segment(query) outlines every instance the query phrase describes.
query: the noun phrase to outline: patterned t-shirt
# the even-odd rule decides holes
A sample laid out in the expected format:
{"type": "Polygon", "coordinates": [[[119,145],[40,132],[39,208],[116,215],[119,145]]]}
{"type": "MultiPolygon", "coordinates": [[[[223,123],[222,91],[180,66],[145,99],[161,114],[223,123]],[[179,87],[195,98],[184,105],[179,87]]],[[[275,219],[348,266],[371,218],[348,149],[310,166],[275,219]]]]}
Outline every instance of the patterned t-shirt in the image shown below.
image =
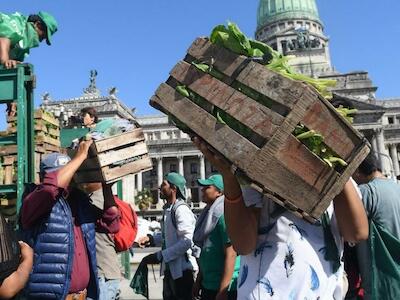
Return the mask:
{"type": "MultiPolygon", "coordinates": [[[[249,188],[243,188],[243,196],[246,206],[254,206],[261,209],[257,246],[255,251],[248,255],[241,256],[241,267],[238,282],[238,299],[256,299],[260,300],[273,299],[309,299],[336,299],[343,299],[343,262],[335,272],[331,261],[327,261],[324,257],[326,249],[323,226],[319,223],[310,224],[287,211],[282,211],[278,205],[253,189],[249,188]]],[[[333,211],[333,203],[327,210],[331,223],[331,231],[335,240],[341,258],[343,253],[343,244],[333,211]]]]}

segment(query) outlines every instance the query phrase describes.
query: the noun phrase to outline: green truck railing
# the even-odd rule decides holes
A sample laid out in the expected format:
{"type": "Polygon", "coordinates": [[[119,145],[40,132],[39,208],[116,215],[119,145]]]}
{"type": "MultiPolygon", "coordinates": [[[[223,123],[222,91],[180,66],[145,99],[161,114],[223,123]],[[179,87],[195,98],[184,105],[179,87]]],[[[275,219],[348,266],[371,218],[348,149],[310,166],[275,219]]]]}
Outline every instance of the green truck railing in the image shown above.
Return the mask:
{"type": "Polygon", "coordinates": [[[34,182],[35,171],[34,158],[34,125],[33,119],[34,101],[33,90],[35,87],[35,78],[32,65],[28,64],[19,64],[16,68],[10,69],[6,69],[0,66],[0,104],[8,104],[13,102],[17,104],[17,130],[16,134],[11,135],[0,138],[0,146],[4,146],[17,144],[17,174],[16,183],[11,185],[0,185],[0,194],[7,195],[16,194],[17,202],[17,214],[22,204],[22,195],[24,190],[25,184],[34,182]]]}

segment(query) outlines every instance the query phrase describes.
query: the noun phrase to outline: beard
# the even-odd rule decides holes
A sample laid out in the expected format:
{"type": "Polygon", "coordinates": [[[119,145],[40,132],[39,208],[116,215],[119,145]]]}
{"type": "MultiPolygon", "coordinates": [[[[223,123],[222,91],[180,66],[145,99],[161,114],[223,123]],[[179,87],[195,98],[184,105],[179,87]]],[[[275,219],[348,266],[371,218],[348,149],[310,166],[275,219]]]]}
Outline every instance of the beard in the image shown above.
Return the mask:
{"type": "Polygon", "coordinates": [[[160,192],[160,198],[164,200],[167,200],[168,199],[168,195],[164,194],[161,190],[160,192]]]}

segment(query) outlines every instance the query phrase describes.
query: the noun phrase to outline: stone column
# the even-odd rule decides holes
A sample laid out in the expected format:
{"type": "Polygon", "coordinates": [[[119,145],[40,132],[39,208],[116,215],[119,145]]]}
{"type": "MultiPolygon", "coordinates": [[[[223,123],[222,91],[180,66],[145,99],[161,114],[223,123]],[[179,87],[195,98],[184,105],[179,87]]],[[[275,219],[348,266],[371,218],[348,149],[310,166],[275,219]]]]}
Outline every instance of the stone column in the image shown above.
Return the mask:
{"type": "Polygon", "coordinates": [[[124,200],[129,202],[132,204],[134,204],[135,190],[135,176],[136,175],[132,174],[122,178],[122,183],[123,189],[122,191],[124,200]]]}
{"type": "Polygon", "coordinates": [[[183,156],[178,156],[178,173],[183,176],[184,176],[184,169],[183,156]]]}
{"type": "Polygon", "coordinates": [[[375,132],[371,139],[371,141],[372,151],[377,152],[378,152],[377,140],[377,136],[375,132]]]}
{"type": "Polygon", "coordinates": [[[382,171],[385,171],[385,159],[384,155],[386,154],[385,151],[384,138],[383,129],[378,129],[377,132],[377,147],[378,157],[380,161],[381,165],[382,171]]]}
{"type": "Polygon", "coordinates": [[[200,177],[201,179],[205,179],[205,175],[206,171],[205,166],[205,160],[203,155],[200,155],[199,157],[200,163],[199,161],[200,169],[200,177]]]}
{"type": "Polygon", "coordinates": [[[158,157],[157,160],[157,178],[158,178],[157,182],[158,186],[162,186],[161,185],[163,181],[163,166],[162,157],[158,157]]]}
{"type": "Polygon", "coordinates": [[[395,176],[398,176],[400,172],[399,159],[398,161],[397,145],[395,144],[390,144],[390,155],[392,160],[395,176]]]}
{"type": "Polygon", "coordinates": [[[137,175],[137,191],[139,192],[143,190],[143,177],[142,172],[139,172],[137,175]]]}

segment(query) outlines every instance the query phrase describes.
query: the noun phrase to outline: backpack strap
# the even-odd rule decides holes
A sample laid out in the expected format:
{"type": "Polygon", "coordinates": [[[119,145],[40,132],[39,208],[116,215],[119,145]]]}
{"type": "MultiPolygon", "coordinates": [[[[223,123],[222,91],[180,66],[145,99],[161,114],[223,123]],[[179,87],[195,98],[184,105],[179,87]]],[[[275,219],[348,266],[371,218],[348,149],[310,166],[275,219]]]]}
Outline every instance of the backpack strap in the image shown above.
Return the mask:
{"type": "Polygon", "coordinates": [[[176,212],[179,207],[185,205],[183,206],[187,206],[190,209],[189,205],[184,201],[182,200],[178,200],[180,201],[175,202],[171,209],[171,220],[173,225],[175,229],[177,229],[176,218],[176,212]]]}

